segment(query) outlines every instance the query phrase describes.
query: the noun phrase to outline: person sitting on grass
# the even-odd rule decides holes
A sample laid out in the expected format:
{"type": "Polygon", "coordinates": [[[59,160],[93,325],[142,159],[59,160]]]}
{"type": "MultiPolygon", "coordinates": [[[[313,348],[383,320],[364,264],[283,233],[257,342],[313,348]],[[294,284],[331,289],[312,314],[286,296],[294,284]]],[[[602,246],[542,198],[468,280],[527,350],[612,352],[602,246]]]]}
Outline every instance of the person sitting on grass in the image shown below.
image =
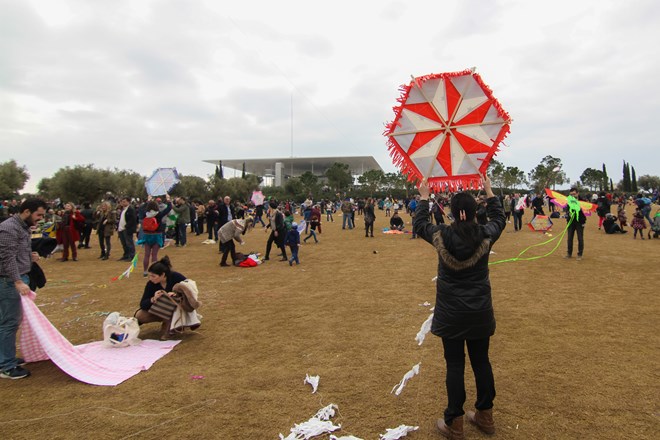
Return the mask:
{"type": "Polygon", "coordinates": [[[607,213],[604,218],[602,226],[606,234],[627,233],[627,230],[622,229],[616,222],[616,218],[611,213],[607,213]]]}
{"type": "Polygon", "coordinates": [[[390,218],[390,228],[391,230],[395,230],[402,231],[405,227],[403,219],[399,216],[398,211],[396,208],[390,218]]]}

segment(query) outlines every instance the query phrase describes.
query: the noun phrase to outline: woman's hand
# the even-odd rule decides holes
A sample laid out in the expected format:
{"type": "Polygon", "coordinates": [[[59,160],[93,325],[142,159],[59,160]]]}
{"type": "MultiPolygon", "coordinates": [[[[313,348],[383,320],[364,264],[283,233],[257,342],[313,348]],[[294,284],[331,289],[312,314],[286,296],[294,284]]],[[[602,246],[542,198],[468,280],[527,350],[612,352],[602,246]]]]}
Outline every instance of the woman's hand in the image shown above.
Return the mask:
{"type": "Polygon", "coordinates": [[[491,181],[487,174],[482,174],[481,177],[483,186],[484,186],[485,191],[488,198],[493,197],[494,197],[494,194],[491,187],[491,181]]]}
{"type": "Polygon", "coordinates": [[[428,185],[428,183],[426,179],[425,179],[421,181],[421,182],[418,189],[420,196],[422,200],[428,200],[430,193],[430,189],[428,185]]]}

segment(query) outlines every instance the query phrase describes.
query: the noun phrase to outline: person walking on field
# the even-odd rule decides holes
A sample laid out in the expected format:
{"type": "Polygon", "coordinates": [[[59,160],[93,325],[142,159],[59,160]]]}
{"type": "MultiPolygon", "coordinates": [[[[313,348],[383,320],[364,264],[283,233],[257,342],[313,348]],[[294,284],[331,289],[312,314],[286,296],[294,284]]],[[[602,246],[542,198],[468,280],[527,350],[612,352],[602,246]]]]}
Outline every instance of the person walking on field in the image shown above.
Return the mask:
{"type": "Polygon", "coordinates": [[[488,221],[484,226],[476,223],[477,204],[473,196],[465,192],[457,193],[452,197],[450,206],[454,221],[451,225],[433,225],[429,218],[429,186],[424,180],[419,188],[420,198],[413,221],[413,226],[418,236],[434,246],[439,256],[436,300],[431,332],[442,339],[446,364],[446,383],[448,403],[443,417],[437,421],[437,427],[441,434],[450,439],[463,439],[463,406],[466,399],[464,381],[465,358],[464,349],[466,345],[475,379],[477,395],[475,407],[477,412],[467,411],[467,420],[486,434],[493,434],[495,430],[492,408],[496,393],[492,369],[489,359],[489,342],[496,326],[492,302],[488,265],[490,251],[493,245],[499,238],[506,224],[504,212],[499,199],[493,194],[490,179],[484,175],[482,179],[487,198],[488,221]]]}
{"type": "Polygon", "coordinates": [[[31,250],[31,233],[30,228],[36,225],[44,217],[46,210],[46,203],[39,199],[27,199],[18,208],[18,212],[4,221],[0,224],[0,379],[20,379],[30,376],[29,371],[20,366],[24,361],[16,357],[16,335],[22,319],[21,295],[30,294],[29,275],[32,263],[39,259],[39,255],[31,250]]]}

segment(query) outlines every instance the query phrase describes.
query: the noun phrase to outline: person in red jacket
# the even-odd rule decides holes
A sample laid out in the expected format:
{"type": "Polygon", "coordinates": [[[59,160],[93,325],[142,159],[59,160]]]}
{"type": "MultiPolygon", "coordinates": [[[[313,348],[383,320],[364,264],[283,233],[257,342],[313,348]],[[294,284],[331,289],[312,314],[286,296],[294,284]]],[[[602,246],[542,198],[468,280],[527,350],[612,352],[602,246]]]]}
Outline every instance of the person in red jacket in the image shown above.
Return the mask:
{"type": "Polygon", "coordinates": [[[85,219],[75,207],[73,203],[70,202],[65,204],[65,208],[58,227],[61,232],[61,237],[63,248],[63,255],[60,261],[68,261],[69,257],[69,250],[71,250],[72,261],[77,261],[77,249],[76,242],[80,240],[79,225],[83,224],[85,219]]]}

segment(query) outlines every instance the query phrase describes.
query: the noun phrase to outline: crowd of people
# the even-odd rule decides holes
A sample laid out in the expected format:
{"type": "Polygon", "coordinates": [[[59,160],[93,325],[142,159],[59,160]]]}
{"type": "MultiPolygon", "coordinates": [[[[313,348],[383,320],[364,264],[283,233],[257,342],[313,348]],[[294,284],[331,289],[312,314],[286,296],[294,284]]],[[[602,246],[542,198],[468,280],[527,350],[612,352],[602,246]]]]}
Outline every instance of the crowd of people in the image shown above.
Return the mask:
{"type": "MultiPolygon", "coordinates": [[[[139,323],[162,322],[161,339],[169,337],[173,328],[172,320],[155,312],[154,304],[160,304],[178,288],[188,297],[187,304],[196,304],[196,287],[192,293],[185,276],[173,270],[169,257],[160,258],[159,251],[166,246],[186,247],[188,234],[207,235],[206,244],[218,244],[221,268],[241,264],[247,257],[236,250],[236,243],[245,244],[244,235],[258,226],[269,234],[261,263],[269,261],[274,244],[280,261],[301,265],[300,246],[311,240],[319,244],[324,222],[334,222],[341,213],[342,230],[362,229],[366,238],[373,238],[376,218],[382,215],[392,231],[409,232],[412,240],[419,237],[448,253],[440,254],[442,279],[449,291],[463,288],[450,282],[453,272],[465,270],[480,272],[488,259],[481,246],[490,249],[506,224],[514,222],[514,233],[521,230],[526,212],[531,210],[531,219],[537,216],[564,217],[567,222],[567,258],[573,257],[573,239],[577,236],[577,259],[581,259],[584,251],[584,230],[586,219],[583,209],[569,209],[573,204],[589,200],[595,204],[599,230],[607,234],[626,233],[629,226],[634,230],[633,238],[645,239],[644,230],[650,229],[646,238],[658,238],[660,231],[660,208],[653,214],[653,197],[610,194],[603,192],[590,196],[581,196],[576,188],[571,188],[566,209],[558,209],[545,195],[517,193],[495,196],[485,180],[486,194],[474,196],[463,192],[451,194],[430,194],[427,187],[421,186],[419,195],[399,200],[392,197],[362,198],[339,197],[315,201],[310,197],[303,202],[267,200],[260,204],[232,200],[230,196],[204,203],[166,195],[141,201],[126,196],[118,200],[109,197],[95,206],[88,202],[77,205],[71,202],[46,202],[36,199],[0,203],[0,314],[0,377],[13,379],[25,377],[30,373],[22,367],[22,359],[16,358],[15,339],[21,314],[20,295],[29,293],[32,281],[29,276],[40,256],[32,250],[35,232],[52,240],[56,251],[61,251],[60,262],[78,261],[81,249],[92,249],[95,235],[100,249],[99,260],[110,260],[117,238],[122,251],[118,261],[132,261],[136,254],[136,245],[145,247],[142,267],[147,283],[135,317],[139,323]],[[474,252],[474,263],[465,268],[451,266],[457,261],[462,261],[474,252]],[[635,208],[629,225],[626,206],[635,208]],[[356,216],[361,216],[363,225],[358,225],[356,216]]],[[[486,432],[492,431],[492,400],[495,396],[488,356],[488,338],[491,334],[489,318],[480,321],[481,329],[446,326],[454,318],[446,317],[434,322],[433,332],[442,338],[447,362],[449,404],[439,427],[443,433],[450,433],[459,426],[463,401],[458,378],[463,343],[467,343],[477,378],[477,412],[468,414],[468,419],[486,432]]],[[[476,304],[488,305],[489,290],[474,291],[476,304]]],[[[191,318],[178,328],[196,328],[199,324],[194,315],[194,306],[190,306],[191,318]]],[[[437,305],[450,300],[442,294],[439,287],[437,305]]]]}

